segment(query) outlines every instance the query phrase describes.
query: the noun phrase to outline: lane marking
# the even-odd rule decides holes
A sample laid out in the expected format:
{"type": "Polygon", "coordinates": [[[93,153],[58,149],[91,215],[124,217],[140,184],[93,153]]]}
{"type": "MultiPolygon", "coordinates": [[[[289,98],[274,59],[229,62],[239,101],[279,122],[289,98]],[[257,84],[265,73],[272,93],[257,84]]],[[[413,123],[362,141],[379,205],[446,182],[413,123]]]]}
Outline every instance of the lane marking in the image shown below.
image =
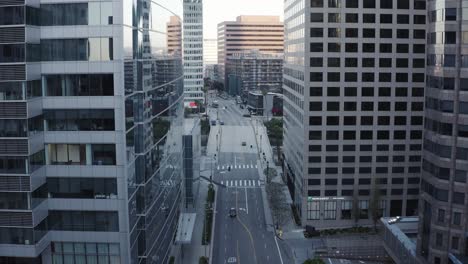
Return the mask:
{"type": "Polygon", "coordinates": [[[245,193],[246,207],[246,211],[247,215],[249,210],[248,209],[247,191],[247,188],[245,188],[245,193]]]}
{"type": "Polygon", "coordinates": [[[274,238],[276,245],[280,258],[280,260],[281,264],[284,264],[281,253],[279,247],[277,240],[277,238],[275,234],[274,238]]]}
{"type": "Polygon", "coordinates": [[[234,184],[236,188],[237,186],[237,180],[233,182],[235,182],[235,184],[234,184]]]}
{"type": "Polygon", "coordinates": [[[247,182],[248,181],[244,180],[244,186],[247,186],[247,182]]]}
{"type": "MultiPolygon", "coordinates": [[[[236,218],[238,221],[243,227],[247,232],[249,236],[252,245],[254,256],[255,263],[254,261],[254,263],[258,264],[257,257],[256,253],[255,246],[252,234],[248,228],[241,220],[239,215],[237,215],[236,218]]],[[[238,192],[236,192],[236,209],[238,206],[238,192]]]]}

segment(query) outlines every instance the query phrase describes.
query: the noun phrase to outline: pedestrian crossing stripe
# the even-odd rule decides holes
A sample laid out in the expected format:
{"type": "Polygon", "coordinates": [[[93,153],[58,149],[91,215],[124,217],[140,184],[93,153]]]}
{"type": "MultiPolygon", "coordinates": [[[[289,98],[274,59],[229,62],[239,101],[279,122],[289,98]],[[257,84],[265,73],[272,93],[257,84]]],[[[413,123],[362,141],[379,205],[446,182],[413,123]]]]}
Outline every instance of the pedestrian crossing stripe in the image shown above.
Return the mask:
{"type": "Polygon", "coordinates": [[[221,184],[227,186],[225,187],[240,188],[246,188],[250,187],[251,188],[260,187],[263,185],[262,181],[258,180],[227,180],[225,181],[221,181],[221,184]]]}
{"type": "Polygon", "coordinates": [[[218,170],[226,170],[230,167],[232,169],[257,169],[258,167],[258,165],[248,164],[236,165],[232,165],[227,164],[229,165],[223,165],[219,166],[218,164],[217,169],[218,170]]]}

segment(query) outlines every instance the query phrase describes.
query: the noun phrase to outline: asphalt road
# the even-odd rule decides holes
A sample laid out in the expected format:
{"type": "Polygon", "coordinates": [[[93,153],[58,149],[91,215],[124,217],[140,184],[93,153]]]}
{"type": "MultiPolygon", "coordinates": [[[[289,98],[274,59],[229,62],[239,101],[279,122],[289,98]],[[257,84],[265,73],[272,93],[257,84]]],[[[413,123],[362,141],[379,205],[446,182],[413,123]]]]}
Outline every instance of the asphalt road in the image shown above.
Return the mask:
{"type": "Polygon", "coordinates": [[[265,225],[264,206],[261,189],[265,187],[258,174],[257,159],[257,152],[254,133],[249,119],[242,116],[244,112],[232,101],[216,98],[220,105],[218,109],[209,108],[210,119],[218,119],[224,121],[224,125],[220,126],[220,149],[216,163],[216,171],[213,178],[227,187],[218,188],[214,240],[213,259],[212,263],[216,264],[227,263],[252,264],[260,264],[264,263],[281,264],[279,249],[274,233],[267,230],[265,225]],[[229,208],[236,208],[237,217],[229,217],[229,208]],[[246,146],[242,146],[242,141],[246,142],[246,146]]]}

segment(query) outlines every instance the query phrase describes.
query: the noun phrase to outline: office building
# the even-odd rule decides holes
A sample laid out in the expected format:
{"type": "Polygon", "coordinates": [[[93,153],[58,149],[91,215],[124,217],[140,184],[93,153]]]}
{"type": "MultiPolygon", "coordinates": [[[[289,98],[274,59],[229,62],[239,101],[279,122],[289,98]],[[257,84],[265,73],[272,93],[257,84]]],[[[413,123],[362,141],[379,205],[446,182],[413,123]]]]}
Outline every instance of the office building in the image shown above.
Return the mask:
{"type": "Polygon", "coordinates": [[[180,210],[182,181],[183,87],[182,58],[167,54],[165,25],[175,13],[181,15],[182,3],[166,6],[161,0],[76,2],[71,0],[51,1],[15,1],[0,1],[0,210],[0,263],[44,264],[53,263],[166,263],[170,257],[180,210]],[[150,22],[156,12],[158,17],[150,22]]]}
{"type": "Polygon", "coordinates": [[[202,0],[183,0],[183,53],[185,102],[193,102],[195,101],[204,102],[204,94],[203,90],[204,86],[203,77],[203,4],[202,0]]]}
{"type": "Polygon", "coordinates": [[[372,225],[374,215],[393,216],[411,216],[417,214],[421,168],[425,73],[426,1],[374,0],[359,1],[355,0],[312,0],[305,6],[304,1],[286,0],[285,5],[285,23],[284,108],[284,164],[287,183],[303,225],[310,225],[320,228],[347,227],[358,225],[372,225]]]}
{"type": "Polygon", "coordinates": [[[236,53],[228,57],[225,66],[228,86],[226,90],[232,95],[246,95],[250,91],[263,90],[266,92],[277,92],[281,93],[282,89],[283,60],[283,56],[279,54],[263,54],[257,51],[251,51],[244,53],[236,53]]]}
{"type": "Polygon", "coordinates": [[[218,24],[218,56],[219,72],[220,76],[227,87],[227,76],[225,72],[225,65],[229,56],[233,55],[236,53],[249,52],[253,50],[257,50],[262,53],[278,54],[282,54],[284,49],[284,29],[283,24],[278,16],[238,16],[236,21],[226,21],[218,24]]]}
{"type": "Polygon", "coordinates": [[[182,24],[179,16],[171,16],[169,22],[167,22],[166,30],[167,34],[167,40],[168,54],[172,54],[176,53],[180,55],[182,51],[182,24]]]}
{"type": "Polygon", "coordinates": [[[464,23],[468,18],[466,10],[467,1],[427,1],[428,14],[427,27],[427,60],[425,100],[425,125],[420,208],[419,214],[420,220],[418,242],[418,253],[425,263],[436,264],[459,263],[468,263],[468,237],[467,233],[468,223],[468,209],[467,205],[468,189],[467,179],[468,161],[468,70],[467,34],[464,23]]]}

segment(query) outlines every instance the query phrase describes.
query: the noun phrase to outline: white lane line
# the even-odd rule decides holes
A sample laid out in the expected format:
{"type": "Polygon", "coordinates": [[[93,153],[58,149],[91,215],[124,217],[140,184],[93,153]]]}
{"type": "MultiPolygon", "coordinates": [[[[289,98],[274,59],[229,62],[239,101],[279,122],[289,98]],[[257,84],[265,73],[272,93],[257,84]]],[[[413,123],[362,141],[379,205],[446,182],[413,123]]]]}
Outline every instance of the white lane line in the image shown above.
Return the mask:
{"type": "Polygon", "coordinates": [[[258,165],[255,165],[255,168],[258,168],[258,165]]]}
{"type": "Polygon", "coordinates": [[[258,186],[260,186],[261,182],[260,184],[260,180],[258,180],[258,186]]]}
{"type": "Polygon", "coordinates": [[[251,180],[248,180],[248,185],[250,188],[251,184],[251,180]]]}
{"type": "Polygon", "coordinates": [[[220,168],[220,166],[217,166],[217,170],[221,169],[220,168]]]}
{"type": "Polygon", "coordinates": [[[276,235],[274,237],[277,248],[280,258],[281,264],[284,264],[283,261],[281,253],[279,247],[277,240],[276,235]]]}
{"type": "Polygon", "coordinates": [[[224,166],[222,166],[222,170],[224,170],[224,166]]]}
{"type": "Polygon", "coordinates": [[[245,169],[247,167],[244,165],[242,165],[243,169],[245,169]]]}
{"type": "Polygon", "coordinates": [[[245,188],[245,193],[246,207],[246,212],[248,215],[248,208],[247,193],[247,188],[245,188]]]}
{"type": "Polygon", "coordinates": [[[233,182],[236,184],[234,184],[236,188],[237,186],[237,180],[233,182]]]}
{"type": "Polygon", "coordinates": [[[234,165],[234,169],[237,169],[237,165],[234,165]]]}
{"type": "Polygon", "coordinates": [[[221,182],[222,186],[224,184],[222,180],[221,182]]]}

